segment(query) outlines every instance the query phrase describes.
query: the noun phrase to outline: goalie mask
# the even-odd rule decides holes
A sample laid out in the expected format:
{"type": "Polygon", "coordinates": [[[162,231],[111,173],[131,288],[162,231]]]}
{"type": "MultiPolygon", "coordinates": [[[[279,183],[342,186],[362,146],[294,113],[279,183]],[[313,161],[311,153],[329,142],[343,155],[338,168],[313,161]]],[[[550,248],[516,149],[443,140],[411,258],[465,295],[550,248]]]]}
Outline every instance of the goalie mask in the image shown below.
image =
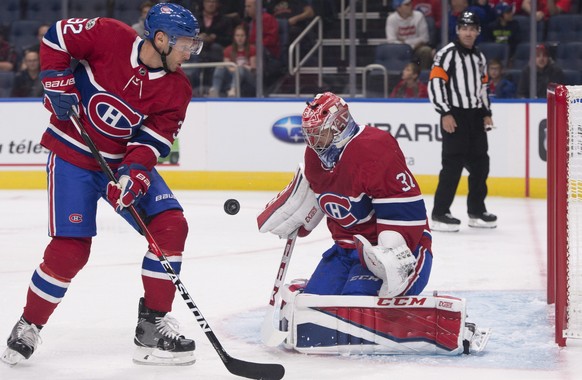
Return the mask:
{"type": "Polygon", "coordinates": [[[323,164],[328,169],[333,168],[345,146],[356,133],[358,128],[349,111],[347,103],[340,97],[330,92],[326,92],[315,96],[314,100],[308,103],[302,115],[302,129],[307,145],[316,152],[323,164]]]}

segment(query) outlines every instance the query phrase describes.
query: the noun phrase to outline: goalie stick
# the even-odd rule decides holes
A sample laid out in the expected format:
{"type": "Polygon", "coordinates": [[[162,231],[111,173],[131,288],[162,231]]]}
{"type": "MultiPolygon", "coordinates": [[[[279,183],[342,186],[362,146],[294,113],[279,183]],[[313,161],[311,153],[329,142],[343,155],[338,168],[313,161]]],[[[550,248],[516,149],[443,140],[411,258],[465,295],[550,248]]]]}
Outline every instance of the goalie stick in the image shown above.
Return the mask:
{"type": "Polygon", "coordinates": [[[299,230],[296,230],[288,237],[281,260],[270,299],[269,308],[265,316],[261,329],[261,336],[264,344],[271,347],[277,346],[283,342],[288,336],[288,331],[281,331],[274,323],[278,324],[278,320],[275,320],[275,314],[278,296],[280,287],[283,285],[297,236],[299,230]]]}
{"type": "MultiPolygon", "coordinates": [[[[138,225],[145,237],[152,251],[158,258],[162,266],[191,311],[198,323],[223,362],[228,371],[237,376],[253,379],[275,380],[279,380],[283,378],[285,371],[284,367],[279,364],[257,363],[244,361],[231,357],[223,347],[196,305],[184,285],[175,272],[161,249],[154,239],[144,222],[133,205],[129,205],[128,209],[132,217],[138,225]]],[[[102,170],[107,176],[109,180],[118,183],[113,172],[95,145],[75,111],[71,110],[69,115],[70,119],[91,151],[92,154],[99,164],[102,170]]]]}

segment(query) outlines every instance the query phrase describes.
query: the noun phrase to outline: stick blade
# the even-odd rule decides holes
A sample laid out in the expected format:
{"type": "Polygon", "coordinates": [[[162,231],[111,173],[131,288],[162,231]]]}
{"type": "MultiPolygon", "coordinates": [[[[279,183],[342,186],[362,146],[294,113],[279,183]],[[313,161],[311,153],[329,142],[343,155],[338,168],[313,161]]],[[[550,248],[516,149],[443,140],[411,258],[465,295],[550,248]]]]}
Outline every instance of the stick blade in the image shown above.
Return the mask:
{"type": "Polygon", "coordinates": [[[266,314],[261,327],[261,339],[265,345],[271,347],[275,347],[281,344],[288,337],[289,333],[288,331],[282,331],[278,329],[275,325],[274,317],[275,313],[275,307],[270,307],[266,314]]]}
{"type": "Polygon", "coordinates": [[[282,379],[285,373],[285,369],[281,364],[259,363],[254,363],[232,358],[230,358],[226,364],[226,368],[234,375],[247,378],[261,380],[278,380],[282,379]]]}

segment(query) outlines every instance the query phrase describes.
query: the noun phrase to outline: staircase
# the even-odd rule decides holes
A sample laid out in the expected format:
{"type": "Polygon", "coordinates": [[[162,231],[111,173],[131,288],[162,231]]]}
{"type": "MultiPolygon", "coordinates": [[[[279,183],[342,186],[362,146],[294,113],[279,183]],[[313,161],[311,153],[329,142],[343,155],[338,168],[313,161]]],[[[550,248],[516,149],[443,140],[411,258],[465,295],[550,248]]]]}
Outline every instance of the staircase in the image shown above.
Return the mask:
{"type": "MultiPolygon", "coordinates": [[[[310,97],[317,93],[325,91],[331,91],[341,96],[350,96],[350,41],[349,20],[351,12],[347,6],[342,14],[341,10],[332,17],[325,19],[317,17],[305,31],[312,33],[314,44],[309,47],[301,46],[302,42],[301,36],[295,41],[290,44],[291,50],[287,47],[291,59],[286,72],[271,88],[268,92],[268,97],[310,97]]],[[[362,87],[363,81],[362,74],[367,71],[366,66],[374,63],[376,46],[386,42],[385,29],[385,24],[388,13],[388,6],[382,5],[382,1],[371,1],[366,5],[364,0],[358,2],[355,14],[356,27],[355,54],[355,84],[357,97],[365,96],[365,92],[362,87]]],[[[373,87],[377,93],[382,90],[381,84],[375,83],[367,88],[373,87]]]]}

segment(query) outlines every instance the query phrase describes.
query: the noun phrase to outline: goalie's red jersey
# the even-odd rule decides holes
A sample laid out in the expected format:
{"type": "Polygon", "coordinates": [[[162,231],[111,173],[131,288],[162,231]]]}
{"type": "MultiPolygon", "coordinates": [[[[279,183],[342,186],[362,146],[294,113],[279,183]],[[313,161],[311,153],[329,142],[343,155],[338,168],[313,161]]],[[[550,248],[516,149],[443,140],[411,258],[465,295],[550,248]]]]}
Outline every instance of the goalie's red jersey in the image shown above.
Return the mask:
{"type": "MultiPolygon", "coordinates": [[[[190,82],[181,69],[169,74],[162,69],[152,69],[140,62],[139,55],[144,42],[131,27],[117,20],[105,18],[89,19],[71,19],[58,21],[46,32],[41,45],[41,70],[65,70],[71,66],[71,58],[79,62],[73,71],[82,106],[80,112],[88,133],[113,169],[119,165],[128,151],[140,149],[141,163],[151,169],[159,156],[167,156],[184,119],[187,107],[192,96],[190,82]]],[[[62,158],[86,169],[99,170],[99,166],[70,121],[60,121],[52,114],[50,124],[42,138],[42,144],[62,158]]]]}
{"type": "Polygon", "coordinates": [[[375,245],[377,242],[379,233],[384,230],[398,231],[405,239],[409,248],[413,251],[424,248],[431,252],[431,236],[424,201],[418,184],[406,165],[405,158],[396,140],[388,133],[369,126],[361,126],[358,132],[345,147],[335,167],[331,170],[324,169],[316,153],[308,147],[305,153],[305,175],[317,197],[320,206],[327,216],[327,223],[333,239],[344,248],[354,248],[352,236],[360,233],[375,245]]]}

